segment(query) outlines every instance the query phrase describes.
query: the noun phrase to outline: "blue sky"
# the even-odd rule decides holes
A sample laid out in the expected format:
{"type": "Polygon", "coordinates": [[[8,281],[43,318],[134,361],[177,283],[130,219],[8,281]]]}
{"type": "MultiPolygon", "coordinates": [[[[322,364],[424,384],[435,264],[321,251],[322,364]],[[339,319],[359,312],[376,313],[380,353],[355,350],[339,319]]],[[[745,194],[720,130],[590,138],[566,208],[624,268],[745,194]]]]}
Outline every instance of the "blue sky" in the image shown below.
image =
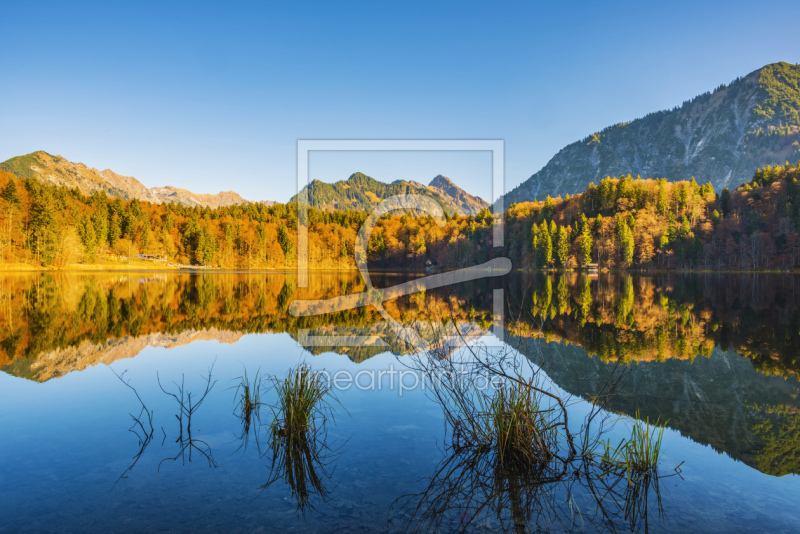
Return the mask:
{"type": "MultiPolygon", "coordinates": [[[[4,4],[0,31],[0,160],[41,149],[95,167],[134,176],[148,186],[172,185],[203,193],[233,189],[249,199],[287,200],[295,191],[296,139],[349,139],[468,138],[505,140],[507,188],[517,185],[543,166],[561,147],[607,126],[674,105],[774,61],[800,62],[800,2],[697,2],[682,3],[565,2],[559,4],[467,2],[322,2],[210,4],[190,3],[60,3],[18,2],[4,4]]],[[[401,177],[426,182],[441,172],[475,194],[486,194],[489,167],[484,156],[455,157],[458,153],[384,158],[354,153],[347,157],[311,157],[311,177],[335,182],[358,170],[387,181],[401,177]]]]}

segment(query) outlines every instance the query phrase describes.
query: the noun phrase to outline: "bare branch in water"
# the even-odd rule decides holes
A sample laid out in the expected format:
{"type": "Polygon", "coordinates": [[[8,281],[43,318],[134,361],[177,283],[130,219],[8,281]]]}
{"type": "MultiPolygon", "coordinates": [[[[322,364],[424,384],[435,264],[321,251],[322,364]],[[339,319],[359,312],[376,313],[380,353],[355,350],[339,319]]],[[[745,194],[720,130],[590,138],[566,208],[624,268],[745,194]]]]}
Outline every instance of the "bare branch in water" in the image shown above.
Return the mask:
{"type": "Polygon", "coordinates": [[[167,461],[176,461],[180,459],[185,464],[188,455],[188,462],[192,461],[193,451],[199,453],[208,463],[210,467],[218,467],[207,442],[193,437],[192,432],[192,420],[193,416],[203,403],[216,383],[212,378],[214,364],[213,362],[206,376],[204,376],[205,386],[203,393],[199,396],[199,400],[193,400],[192,393],[185,390],[185,376],[182,374],[181,383],[173,382],[176,391],[169,391],[164,388],[157,373],[157,378],[159,386],[164,393],[174,398],[179,406],[179,412],[175,415],[179,425],[179,434],[175,441],[179,446],[179,451],[174,457],[164,458],[159,464],[159,471],[162,464],[167,461]]]}
{"type": "Polygon", "coordinates": [[[112,368],[108,366],[114,375],[127,387],[133,391],[141,407],[138,415],[129,414],[133,421],[132,425],[129,429],[130,432],[137,436],[139,448],[136,454],[134,455],[132,464],[123,472],[111,488],[112,491],[122,479],[127,478],[127,474],[134,468],[150,443],[153,437],[154,430],[153,423],[153,412],[148,409],[135,388],[130,384],[130,380],[125,380],[124,376],[127,372],[127,370],[119,374],[112,368]]]}

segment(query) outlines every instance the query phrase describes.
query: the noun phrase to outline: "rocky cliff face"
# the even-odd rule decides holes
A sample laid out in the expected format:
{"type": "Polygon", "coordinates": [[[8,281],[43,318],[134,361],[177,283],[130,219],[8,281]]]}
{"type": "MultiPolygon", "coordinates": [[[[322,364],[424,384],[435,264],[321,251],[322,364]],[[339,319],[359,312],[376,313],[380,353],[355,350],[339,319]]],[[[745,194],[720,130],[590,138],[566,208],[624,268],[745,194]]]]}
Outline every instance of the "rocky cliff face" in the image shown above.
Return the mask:
{"type": "Polygon", "coordinates": [[[701,183],[711,182],[718,192],[724,187],[733,188],[750,180],[757,168],[770,164],[782,164],[787,160],[793,163],[800,158],[800,66],[783,63],[768,65],[712,92],[703,94],[671,110],[656,112],[628,123],[620,123],[563,148],[537,173],[505,196],[505,204],[543,199],[547,197],[582,192],[591,181],[597,183],[607,176],[640,175],[644,178],[666,178],[671,181],[686,180],[693,176],[701,183]]]}
{"type": "Polygon", "coordinates": [[[47,183],[79,189],[85,194],[90,194],[95,191],[104,191],[110,196],[119,197],[125,200],[136,199],[157,203],[174,202],[188,206],[217,207],[246,203],[245,199],[233,191],[226,191],[215,194],[198,194],[190,191],[169,186],[148,188],[135,178],[119,175],[108,169],[101,171],[89,167],[82,163],[73,163],[60,156],[53,156],[41,150],[31,154],[16,157],[0,163],[0,168],[12,173],[21,178],[35,178],[47,183]]]}

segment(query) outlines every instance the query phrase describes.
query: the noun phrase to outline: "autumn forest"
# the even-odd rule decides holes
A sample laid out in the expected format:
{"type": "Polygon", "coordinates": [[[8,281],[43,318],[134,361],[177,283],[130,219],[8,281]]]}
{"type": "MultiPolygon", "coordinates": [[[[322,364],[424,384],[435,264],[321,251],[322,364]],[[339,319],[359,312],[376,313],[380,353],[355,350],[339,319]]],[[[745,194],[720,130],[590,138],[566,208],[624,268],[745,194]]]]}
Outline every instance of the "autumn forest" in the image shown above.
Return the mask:
{"type": "MultiPolygon", "coordinates": [[[[593,265],[614,270],[786,270],[800,267],[800,173],[797,164],[759,168],[751,181],[734,190],[715,191],[710,183],[701,185],[695,180],[677,182],[628,176],[605,179],[576,195],[512,204],[505,213],[505,247],[493,248],[491,239],[494,217],[488,208],[473,216],[445,215],[445,221],[403,211],[381,217],[369,241],[368,256],[372,267],[411,270],[421,269],[429,259],[446,269],[472,265],[502,254],[511,258],[517,268],[571,270],[593,265]]],[[[4,264],[52,267],[133,262],[144,259],[177,265],[229,269],[288,269],[296,265],[297,255],[297,205],[249,203],[212,209],[117,199],[97,192],[88,196],[75,189],[54,186],[0,171],[0,259],[4,264]]],[[[330,211],[308,208],[309,264],[314,269],[345,269],[354,268],[354,243],[360,226],[369,214],[365,211],[330,211]]]]}

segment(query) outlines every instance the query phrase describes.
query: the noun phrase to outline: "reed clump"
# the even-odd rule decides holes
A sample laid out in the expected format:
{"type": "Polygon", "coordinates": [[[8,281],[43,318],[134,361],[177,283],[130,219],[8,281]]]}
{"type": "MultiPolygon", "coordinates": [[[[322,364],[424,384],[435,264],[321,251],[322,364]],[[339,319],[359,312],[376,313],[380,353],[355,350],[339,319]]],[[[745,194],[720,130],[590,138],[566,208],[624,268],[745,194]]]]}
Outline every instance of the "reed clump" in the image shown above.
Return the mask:
{"type": "MultiPolygon", "coordinates": [[[[622,384],[628,369],[617,362],[591,401],[582,421],[570,424],[570,405],[584,401],[561,393],[541,370],[545,358],[536,347],[515,349],[506,343],[499,350],[479,343],[471,344],[461,335],[463,351],[452,351],[453,342],[435,338],[426,352],[416,355],[408,365],[423,377],[427,395],[441,407],[446,424],[446,455],[437,467],[425,491],[401,497],[392,513],[412,531],[427,532],[441,529],[441,525],[457,525],[462,532],[490,521],[500,522],[499,529],[520,532],[559,529],[585,531],[595,526],[615,533],[624,518],[633,532],[642,526],[648,531],[649,498],[655,495],[659,517],[664,520],[659,487],[662,438],[666,423],[645,421],[637,413],[628,434],[615,448],[604,438],[613,426],[615,417],[611,405],[622,384]]],[[[599,376],[586,376],[585,381],[597,380],[599,376]]],[[[680,475],[679,464],[673,474],[680,475]]]]}
{"type": "Polygon", "coordinates": [[[462,389],[451,383],[437,390],[442,396],[445,416],[452,429],[452,444],[455,449],[476,449],[493,454],[499,465],[537,465],[546,463],[554,457],[558,448],[557,424],[552,419],[553,411],[548,408],[542,408],[541,395],[531,380],[518,379],[494,388],[490,392],[480,391],[474,387],[462,389]]]}
{"type": "Polygon", "coordinates": [[[662,423],[658,420],[652,424],[648,418],[642,420],[637,410],[630,429],[630,436],[622,440],[617,447],[612,447],[606,442],[602,461],[606,466],[624,469],[627,476],[629,486],[641,479],[657,474],[660,458],[663,435],[666,423],[662,423]]]}
{"type": "Polygon", "coordinates": [[[300,366],[290,370],[283,380],[273,376],[272,387],[277,395],[277,400],[273,408],[273,420],[270,426],[270,433],[273,439],[287,440],[291,442],[307,441],[313,438],[333,413],[332,404],[335,400],[330,386],[321,373],[314,372],[307,366],[300,366]]]}
{"type": "Polygon", "coordinates": [[[549,410],[542,410],[535,391],[530,383],[521,380],[510,385],[498,388],[491,397],[486,419],[490,441],[494,443],[500,464],[509,461],[520,461],[530,463],[543,463],[552,458],[556,445],[556,434],[553,427],[546,419],[549,410]]]}
{"type": "MultiPolygon", "coordinates": [[[[260,423],[261,419],[260,415],[260,411],[263,404],[261,400],[261,392],[263,379],[260,375],[260,371],[257,371],[255,377],[251,380],[248,376],[246,368],[243,375],[235,378],[238,383],[230,389],[234,389],[234,397],[237,402],[233,413],[239,418],[242,426],[241,435],[237,437],[246,445],[250,435],[250,429],[253,421],[260,423]]],[[[258,437],[258,432],[256,429],[256,437],[258,437]]]]}
{"type": "Polygon", "coordinates": [[[329,465],[339,454],[329,446],[327,436],[327,422],[333,420],[334,404],[339,404],[329,384],[322,373],[312,372],[308,366],[303,365],[289,370],[284,378],[272,377],[270,389],[276,392],[276,401],[272,406],[273,418],[269,428],[269,438],[272,455],[269,480],[263,486],[264,490],[278,480],[282,480],[290,487],[299,511],[304,512],[309,508],[313,509],[312,498],[316,497],[324,501],[328,500],[329,491],[326,484],[332,474],[329,465]]]}

